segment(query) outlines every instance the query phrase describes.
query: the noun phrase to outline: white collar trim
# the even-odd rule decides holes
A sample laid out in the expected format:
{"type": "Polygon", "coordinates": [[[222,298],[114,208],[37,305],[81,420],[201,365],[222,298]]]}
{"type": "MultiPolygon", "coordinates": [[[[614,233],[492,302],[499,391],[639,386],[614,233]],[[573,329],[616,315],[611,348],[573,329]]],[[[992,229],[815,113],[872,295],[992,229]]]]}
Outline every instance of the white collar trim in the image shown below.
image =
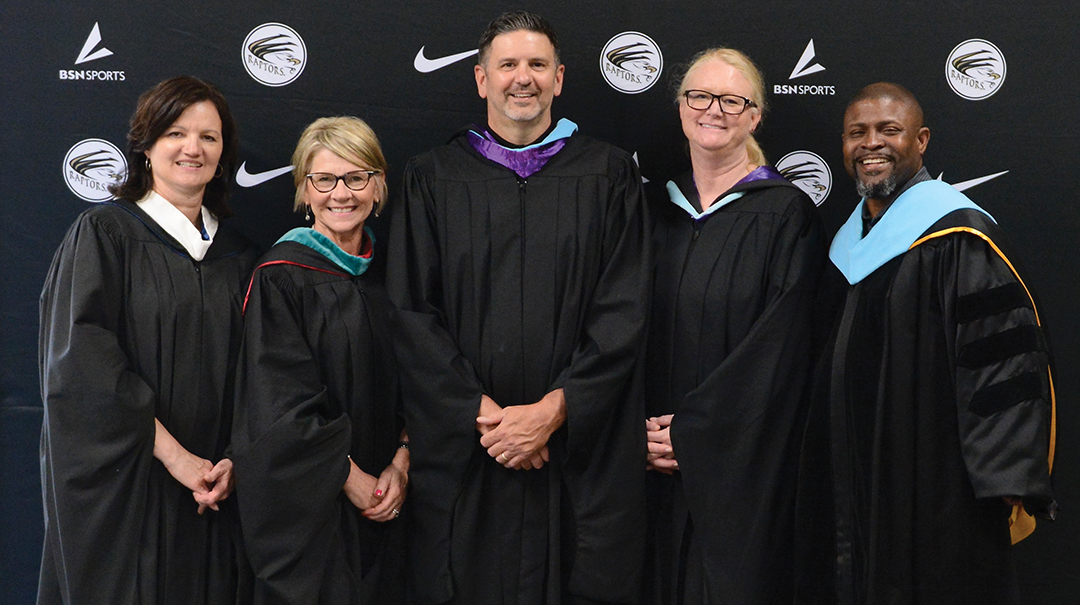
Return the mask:
{"type": "Polygon", "coordinates": [[[142,209],[164,230],[181,244],[194,260],[201,261],[212,243],[218,228],[218,221],[204,205],[200,210],[205,231],[209,234],[209,239],[204,240],[201,233],[183,213],[166,199],[154,191],[150,191],[144,198],[136,203],[142,209]]]}

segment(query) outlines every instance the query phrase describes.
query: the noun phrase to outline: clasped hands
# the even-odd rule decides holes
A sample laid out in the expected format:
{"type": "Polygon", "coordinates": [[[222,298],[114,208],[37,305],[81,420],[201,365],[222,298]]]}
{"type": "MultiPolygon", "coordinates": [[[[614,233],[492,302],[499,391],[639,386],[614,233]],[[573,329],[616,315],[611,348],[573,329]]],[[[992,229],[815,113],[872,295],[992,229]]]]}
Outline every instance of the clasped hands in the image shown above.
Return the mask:
{"type": "Polygon", "coordinates": [[[666,474],[671,474],[680,468],[676,459],[670,437],[670,427],[673,417],[673,413],[661,416],[646,419],[647,443],[648,448],[647,459],[647,469],[656,471],[666,474]]]}
{"type": "Polygon", "coordinates": [[[185,450],[170,463],[166,465],[168,472],[178,481],[192,491],[193,496],[198,505],[198,514],[203,514],[207,508],[219,511],[219,503],[227,498],[232,492],[234,485],[233,465],[230,459],[224,458],[215,464],[185,450]]]}
{"type": "Polygon", "coordinates": [[[399,516],[407,494],[408,476],[410,465],[409,449],[399,448],[392,462],[380,474],[377,478],[365,472],[357,466],[355,462],[349,459],[350,471],[343,489],[346,496],[354,506],[361,510],[364,517],[377,522],[391,521],[399,516]]]}
{"type": "Polygon", "coordinates": [[[561,388],[550,392],[536,403],[503,408],[485,394],[481,396],[479,414],[476,420],[476,429],[481,435],[480,443],[495,460],[507,469],[521,470],[540,469],[550,458],[547,443],[551,436],[566,420],[566,408],[564,392],[561,388]]]}
{"type": "Polygon", "coordinates": [[[192,453],[182,446],[167,430],[159,420],[155,418],[155,435],[153,455],[161,462],[172,477],[192,491],[193,496],[198,505],[198,514],[203,514],[207,508],[215,511],[219,510],[218,503],[226,499],[232,492],[235,484],[232,461],[225,457],[215,464],[210,461],[192,453]]]}

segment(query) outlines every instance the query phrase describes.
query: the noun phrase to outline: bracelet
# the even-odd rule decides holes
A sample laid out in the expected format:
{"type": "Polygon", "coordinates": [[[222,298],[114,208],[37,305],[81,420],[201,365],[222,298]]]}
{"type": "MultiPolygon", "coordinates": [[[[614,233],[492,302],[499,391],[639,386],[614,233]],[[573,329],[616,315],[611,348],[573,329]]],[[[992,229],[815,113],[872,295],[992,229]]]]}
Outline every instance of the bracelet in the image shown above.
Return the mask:
{"type": "Polygon", "coordinates": [[[398,449],[402,449],[409,450],[410,446],[410,442],[408,441],[400,441],[398,445],[398,449]]]}

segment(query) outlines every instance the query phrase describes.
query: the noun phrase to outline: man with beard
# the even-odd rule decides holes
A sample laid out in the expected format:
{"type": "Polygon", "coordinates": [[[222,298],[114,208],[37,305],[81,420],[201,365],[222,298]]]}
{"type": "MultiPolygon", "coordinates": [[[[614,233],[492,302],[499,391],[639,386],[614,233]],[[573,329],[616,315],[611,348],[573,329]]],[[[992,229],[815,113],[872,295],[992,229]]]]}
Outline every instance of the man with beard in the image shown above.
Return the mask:
{"type": "Polygon", "coordinates": [[[546,604],[632,602],[638,597],[644,540],[645,435],[640,426],[644,413],[636,365],[643,343],[650,274],[649,235],[639,174],[629,154],[580,134],[570,120],[552,121],[551,103],[561,92],[564,72],[554,32],[544,19],[529,13],[507,13],[492,22],[481,39],[475,76],[478,93],[487,103],[486,127],[464,128],[450,143],[410,160],[404,175],[404,198],[392,225],[387,288],[400,313],[397,341],[412,455],[409,498],[411,589],[416,603],[546,604]]]}
{"type": "Polygon", "coordinates": [[[1049,351],[1031,293],[1020,276],[998,226],[987,213],[947,184],[930,178],[921,161],[930,133],[914,95],[896,84],[880,83],[867,86],[851,101],[844,116],[843,147],[845,164],[864,199],[834,239],[830,252],[837,304],[837,322],[819,366],[800,477],[798,602],[852,603],[991,604],[1020,602],[1009,546],[1034,531],[1033,515],[1054,515],[1050,476],[1054,441],[1054,400],[1049,351]]]}

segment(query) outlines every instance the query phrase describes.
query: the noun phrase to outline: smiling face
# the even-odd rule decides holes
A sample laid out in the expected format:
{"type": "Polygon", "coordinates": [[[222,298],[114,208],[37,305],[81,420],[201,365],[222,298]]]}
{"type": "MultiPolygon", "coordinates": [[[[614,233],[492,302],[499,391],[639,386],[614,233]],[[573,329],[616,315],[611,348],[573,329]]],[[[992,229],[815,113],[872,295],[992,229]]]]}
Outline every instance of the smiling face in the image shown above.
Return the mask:
{"type": "Polygon", "coordinates": [[[222,137],[222,122],[215,106],[209,100],[191,104],[180,116],[144,154],[150,161],[154,191],[173,203],[196,197],[201,199],[205,187],[214,177],[223,148],[222,137]]]}
{"type": "MultiPolygon", "coordinates": [[[[745,152],[747,139],[760,120],[760,109],[748,106],[740,115],[725,114],[720,110],[719,101],[715,101],[705,110],[691,109],[681,97],[679,109],[684,133],[688,140],[692,154],[704,152],[721,154],[745,152]]],[[[732,94],[754,99],[753,88],[744,75],[734,67],[719,59],[710,59],[694,67],[684,80],[682,88],[686,90],[701,90],[717,95],[732,94]]]]}
{"type": "Polygon", "coordinates": [[[844,116],[843,149],[845,166],[855,181],[858,193],[866,199],[884,203],[922,168],[922,157],[928,143],[930,132],[922,123],[919,113],[906,101],[889,97],[863,99],[849,106],[844,116]]]}
{"type": "Polygon", "coordinates": [[[475,66],[474,71],[479,95],[487,101],[489,126],[498,134],[511,142],[524,144],[529,143],[545,131],[551,123],[551,105],[554,97],[561,93],[564,66],[557,62],[553,45],[544,34],[527,30],[517,30],[494,37],[484,64],[475,66]]]}
{"type": "MultiPolygon", "coordinates": [[[[372,176],[366,187],[360,191],[354,191],[348,188],[343,181],[339,180],[331,191],[325,193],[317,191],[308,178],[304,180],[304,201],[310,206],[314,221],[313,228],[329,238],[347,252],[357,254],[364,223],[374,207],[383,174],[372,176]]],[[[329,149],[321,148],[313,157],[308,173],[322,172],[340,176],[353,171],[370,170],[369,167],[357,165],[342,158],[329,149]]]]}

